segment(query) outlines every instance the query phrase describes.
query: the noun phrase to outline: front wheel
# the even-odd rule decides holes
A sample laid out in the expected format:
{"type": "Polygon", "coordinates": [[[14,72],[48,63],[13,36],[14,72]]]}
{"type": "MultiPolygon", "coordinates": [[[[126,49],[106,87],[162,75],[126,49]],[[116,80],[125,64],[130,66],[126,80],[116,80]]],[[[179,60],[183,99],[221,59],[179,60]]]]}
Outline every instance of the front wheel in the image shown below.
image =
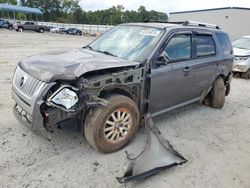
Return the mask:
{"type": "Polygon", "coordinates": [[[139,121],[139,111],[137,106],[135,102],[131,99],[125,96],[121,95],[113,95],[107,98],[109,103],[107,107],[98,107],[92,110],[87,114],[84,127],[85,136],[89,144],[94,148],[104,153],[108,153],[119,150],[123,147],[132,139],[136,132],[138,127],[139,121]]]}
{"type": "Polygon", "coordinates": [[[226,91],[224,81],[222,77],[220,77],[216,79],[213,85],[213,87],[211,91],[211,107],[214,108],[223,108],[225,101],[226,91]]]}

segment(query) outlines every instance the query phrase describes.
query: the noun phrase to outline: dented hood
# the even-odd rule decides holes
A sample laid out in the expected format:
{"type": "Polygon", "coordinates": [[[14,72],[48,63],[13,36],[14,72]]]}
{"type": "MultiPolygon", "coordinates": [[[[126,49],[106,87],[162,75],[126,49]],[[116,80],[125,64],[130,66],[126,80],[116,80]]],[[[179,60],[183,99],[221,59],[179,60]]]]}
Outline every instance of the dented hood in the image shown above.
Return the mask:
{"type": "Polygon", "coordinates": [[[83,74],[91,71],[107,69],[114,68],[131,66],[135,66],[139,64],[138,62],[134,62],[130,61],[104,54],[100,53],[84,48],[74,49],[61,51],[57,51],[46,53],[42,53],[37,55],[31,56],[19,62],[19,66],[26,72],[39,80],[47,82],[58,80],[73,80],[79,77],[83,74]]]}

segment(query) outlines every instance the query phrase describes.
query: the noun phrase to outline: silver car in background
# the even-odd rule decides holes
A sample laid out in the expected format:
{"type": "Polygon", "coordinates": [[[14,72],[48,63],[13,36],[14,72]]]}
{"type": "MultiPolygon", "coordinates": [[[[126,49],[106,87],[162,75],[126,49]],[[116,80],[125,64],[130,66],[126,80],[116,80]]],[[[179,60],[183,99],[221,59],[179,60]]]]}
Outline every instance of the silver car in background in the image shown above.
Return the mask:
{"type": "Polygon", "coordinates": [[[243,36],[232,43],[234,51],[235,56],[234,63],[234,67],[233,71],[234,73],[238,73],[240,74],[242,78],[249,79],[250,79],[250,36],[243,36]]]}

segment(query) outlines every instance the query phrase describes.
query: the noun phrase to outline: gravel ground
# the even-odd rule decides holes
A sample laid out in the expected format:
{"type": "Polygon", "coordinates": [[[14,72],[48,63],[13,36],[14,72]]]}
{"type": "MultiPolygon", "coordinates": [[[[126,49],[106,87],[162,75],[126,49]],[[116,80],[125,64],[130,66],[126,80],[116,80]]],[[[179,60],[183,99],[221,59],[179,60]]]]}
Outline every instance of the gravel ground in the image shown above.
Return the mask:
{"type": "MultiPolygon", "coordinates": [[[[60,130],[53,134],[51,142],[35,135],[15,119],[12,113],[13,101],[11,97],[11,80],[14,69],[19,60],[33,54],[51,50],[83,46],[94,39],[90,37],[68,36],[58,34],[22,33],[12,31],[0,30],[0,156],[0,187],[123,187],[115,180],[115,176],[122,176],[125,159],[125,151],[137,154],[143,149],[146,139],[143,127],[139,130],[135,138],[129,146],[117,152],[110,154],[102,154],[90,148],[80,132],[72,130],[60,130]]],[[[229,188],[242,187],[246,188],[250,187],[250,98],[250,80],[233,79],[231,93],[226,99],[226,104],[222,110],[216,110],[202,105],[196,104],[177,110],[155,119],[156,124],[164,136],[173,144],[175,148],[188,159],[188,163],[175,167],[134,185],[138,187],[189,187],[206,188],[211,187],[229,188]]]]}

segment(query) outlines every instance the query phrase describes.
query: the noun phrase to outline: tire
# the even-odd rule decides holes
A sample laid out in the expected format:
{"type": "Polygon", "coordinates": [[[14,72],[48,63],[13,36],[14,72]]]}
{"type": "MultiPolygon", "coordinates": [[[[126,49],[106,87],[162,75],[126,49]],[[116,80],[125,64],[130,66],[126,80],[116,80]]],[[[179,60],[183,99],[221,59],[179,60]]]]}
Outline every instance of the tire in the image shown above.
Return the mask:
{"type": "Polygon", "coordinates": [[[139,111],[137,106],[135,102],[131,99],[125,96],[121,95],[113,95],[107,98],[109,102],[108,107],[98,107],[93,109],[87,114],[85,122],[84,129],[85,136],[89,144],[94,148],[99,151],[104,153],[108,153],[116,151],[124,147],[134,136],[137,130],[139,123],[139,111]],[[115,121],[114,117],[118,119],[123,119],[123,122],[115,121]]]}
{"type": "Polygon", "coordinates": [[[246,79],[250,79],[250,69],[248,69],[248,71],[244,73],[242,73],[242,78],[246,79]]]}
{"type": "Polygon", "coordinates": [[[225,97],[226,95],[227,97],[230,93],[231,89],[231,84],[229,83],[226,87],[225,97]]]}
{"type": "Polygon", "coordinates": [[[39,32],[42,33],[44,33],[44,29],[43,28],[39,28],[39,32]]]}
{"type": "Polygon", "coordinates": [[[211,107],[214,108],[220,109],[223,108],[225,102],[225,98],[226,94],[224,80],[223,81],[222,77],[220,77],[216,79],[213,85],[213,87],[211,93],[211,107]]]}
{"type": "Polygon", "coordinates": [[[23,28],[18,28],[18,32],[23,32],[23,28]]]}

